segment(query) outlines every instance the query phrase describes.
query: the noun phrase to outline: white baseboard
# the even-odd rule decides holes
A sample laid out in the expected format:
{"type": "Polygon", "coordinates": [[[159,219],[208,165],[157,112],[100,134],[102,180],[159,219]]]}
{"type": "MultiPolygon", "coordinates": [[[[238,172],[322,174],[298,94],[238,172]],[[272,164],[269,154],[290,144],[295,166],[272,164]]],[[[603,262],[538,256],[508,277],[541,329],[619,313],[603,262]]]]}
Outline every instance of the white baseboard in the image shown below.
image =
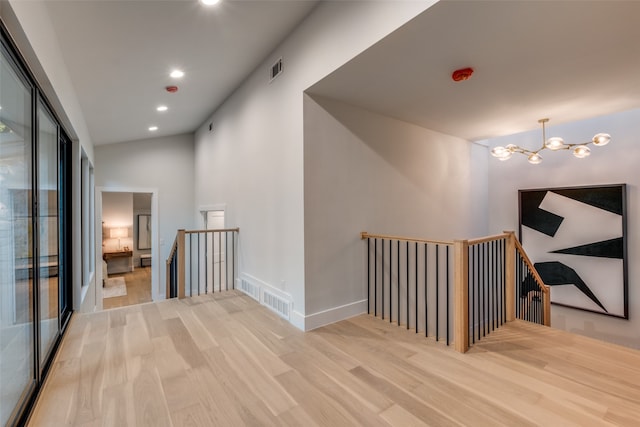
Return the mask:
{"type": "Polygon", "coordinates": [[[302,314],[294,310],[293,309],[291,315],[290,319],[290,323],[297,328],[302,331],[305,331],[305,316],[302,314]]]}
{"type": "Polygon", "coordinates": [[[358,301],[307,315],[303,315],[293,310],[293,315],[290,322],[295,326],[305,331],[309,331],[320,327],[356,316],[367,312],[367,299],[358,301]]]}

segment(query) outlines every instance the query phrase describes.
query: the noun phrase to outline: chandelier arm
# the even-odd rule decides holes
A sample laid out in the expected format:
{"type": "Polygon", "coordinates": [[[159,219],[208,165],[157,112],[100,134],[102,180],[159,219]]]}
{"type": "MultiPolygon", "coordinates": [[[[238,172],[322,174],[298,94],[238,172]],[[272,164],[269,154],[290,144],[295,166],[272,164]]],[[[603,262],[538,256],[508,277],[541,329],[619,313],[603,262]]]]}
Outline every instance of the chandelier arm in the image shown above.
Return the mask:
{"type": "Polygon", "coordinates": [[[526,150],[528,149],[521,148],[520,151],[521,149],[520,153],[528,156],[531,155],[536,154],[540,151],[541,151],[540,149],[536,151],[526,150]]]}
{"type": "Polygon", "coordinates": [[[586,146],[593,143],[593,141],[587,141],[589,142],[581,143],[565,144],[567,145],[567,149],[570,149],[577,146],[586,146]]]}

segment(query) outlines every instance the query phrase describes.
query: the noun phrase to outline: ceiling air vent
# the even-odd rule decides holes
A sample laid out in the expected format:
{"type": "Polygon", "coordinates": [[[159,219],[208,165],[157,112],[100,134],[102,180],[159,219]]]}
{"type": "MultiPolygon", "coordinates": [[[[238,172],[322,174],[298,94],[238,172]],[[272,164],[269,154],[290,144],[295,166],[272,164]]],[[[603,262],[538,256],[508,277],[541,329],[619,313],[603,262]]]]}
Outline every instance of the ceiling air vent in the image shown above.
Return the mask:
{"type": "Polygon", "coordinates": [[[282,63],[282,58],[280,58],[271,66],[270,73],[270,82],[272,82],[275,78],[281,74],[283,70],[282,63]]]}

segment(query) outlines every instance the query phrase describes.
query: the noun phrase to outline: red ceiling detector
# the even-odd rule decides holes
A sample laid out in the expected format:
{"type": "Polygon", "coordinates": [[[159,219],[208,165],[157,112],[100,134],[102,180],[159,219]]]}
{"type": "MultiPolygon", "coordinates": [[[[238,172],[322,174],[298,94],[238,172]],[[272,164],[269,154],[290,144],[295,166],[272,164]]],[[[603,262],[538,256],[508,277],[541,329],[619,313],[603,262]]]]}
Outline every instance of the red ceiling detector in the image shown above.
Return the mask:
{"type": "Polygon", "coordinates": [[[458,82],[462,81],[467,80],[472,76],[474,71],[472,68],[468,67],[466,68],[456,70],[452,73],[452,77],[453,81],[458,82]]]}
{"type": "Polygon", "coordinates": [[[173,86],[168,86],[165,88],[167,92],[172,93],[174,93],[178,91],[178,88],[179,87],[171,85],[173,86]]]}

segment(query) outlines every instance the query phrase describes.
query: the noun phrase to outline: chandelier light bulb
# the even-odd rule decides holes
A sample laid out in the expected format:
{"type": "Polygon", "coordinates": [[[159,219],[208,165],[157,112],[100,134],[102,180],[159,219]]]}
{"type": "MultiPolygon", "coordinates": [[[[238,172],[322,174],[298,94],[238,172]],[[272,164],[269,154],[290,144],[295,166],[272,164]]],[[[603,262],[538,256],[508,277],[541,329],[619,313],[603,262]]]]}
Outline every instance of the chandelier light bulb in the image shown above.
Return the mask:
{"type": "Polygon", "coordinates": [[[589,156],[591,151],[586,145],[579,145],[574,148],[573,153],[575,157],[580,158],[584,158],[589,156]]]}
{"type": "Polygon", "coordinates": [[[495,157],[502,161],[508,160],[512,156],[513,152],[508,146],[506,147],[498,146],[491,150],[491,154],[495,157]]]}
{"type": "Polygon", "coordinates": [[[554,151],[559,150],[565,147],[564,141],[563,138],[559,137],[552,137],[547,140],[545,144],[545,147],[549,149],[554,151]]]}
{"type": "Polygon", "coordinates": [[[603,146],[607,145],[610,141],[611,137],[609,134],[603,133],[598,133],[593,137],[592,141],[594,145],[599,146],[603,146]]]}
{"type": "Polygon", "coordinates": [[[506,151],[504,147],[500,146],[496,146],[491,150],[491,154],[495,157],[500,158],[504,155],[505,151],[506,151]]]}
{"type": "Polygon", "coordinates": [[[528,159],[529,163],[534,164],[540,164],[542,161],[542,157],[537,153],[532,153],[532,154],[528,156],[528,159]]]}

